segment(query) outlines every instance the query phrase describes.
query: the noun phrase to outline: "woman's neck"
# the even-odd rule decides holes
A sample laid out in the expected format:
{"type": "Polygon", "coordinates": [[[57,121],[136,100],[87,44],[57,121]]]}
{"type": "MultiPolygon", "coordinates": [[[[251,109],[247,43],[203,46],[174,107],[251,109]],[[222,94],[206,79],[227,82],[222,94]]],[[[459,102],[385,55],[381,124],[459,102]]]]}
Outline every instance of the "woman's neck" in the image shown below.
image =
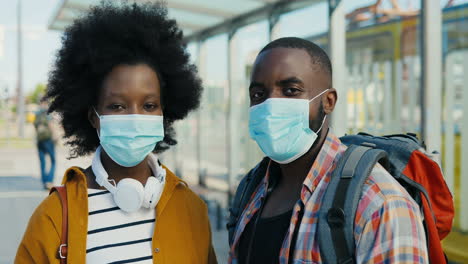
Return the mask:
{"type": "Polygon", "coordinates": [[[140,181],[143,185],[146,184],[148,177],[152,175],[151,169],[148,163],[148,156],[141,162],[137,165],[133,167],[124,167],[118,164],[111,159],[105,151],[101,151],[101,162],[104,168],[108,175],[108,180],[114,180],[116,184],[122,179],[127,178],[131,178],[140,181]]]}

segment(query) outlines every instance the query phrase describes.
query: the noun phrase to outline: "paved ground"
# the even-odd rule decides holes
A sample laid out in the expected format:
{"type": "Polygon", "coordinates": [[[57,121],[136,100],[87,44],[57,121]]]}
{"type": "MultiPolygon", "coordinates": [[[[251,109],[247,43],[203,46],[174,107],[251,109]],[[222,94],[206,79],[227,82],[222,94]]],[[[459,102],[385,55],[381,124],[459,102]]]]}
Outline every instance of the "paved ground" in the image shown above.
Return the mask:
{"type": "MultiPolygon", "coordinates": [[[[14,256],[18,245],[21,239],[28,220],[33,211],[47,194],[43,189],[40,181],[39,162],[36,150],[31,140],[23,142],[20,144],[0,145],[0,218],[3,222],[0,226],[0,264],[13,263],[14,256]]],[[[213,244],[218,257],[218,263],[227,263],[228,248],[227,241],[227,233],[224,228],[225,224],[225,210],[222,211],[222,221],[218,221],[215,200],[220,202],[220,204],[225,204],[225,194],[221,192],[212,191],[195,187],[196,191],[202,194],[209,200],[210,216],[213,233],[213,244]],[[221,229],[217,230],[218,225],[221,229]]],[[[85,167],[90,164],[90,157],[70,160],[65,159],[68,155],[67,150],[63,147],[57,148],[57,167],[55,180],[55,184],[59,185],[61,181],[61,174],[71,165],[85,167]]],[[[191,186],[195,186],[197,180],[187,174],[184,178],[191,186]]]]}

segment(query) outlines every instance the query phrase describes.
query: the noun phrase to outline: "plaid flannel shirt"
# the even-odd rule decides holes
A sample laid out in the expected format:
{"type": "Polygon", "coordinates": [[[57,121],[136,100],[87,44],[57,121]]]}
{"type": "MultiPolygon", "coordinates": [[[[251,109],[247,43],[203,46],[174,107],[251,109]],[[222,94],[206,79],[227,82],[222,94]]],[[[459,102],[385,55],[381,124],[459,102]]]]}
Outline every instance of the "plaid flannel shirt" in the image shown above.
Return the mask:
{"type": "MultiPolygon", "coordinates": [[[[363,193],[358,205],[355,220],[354,234],[356,249],[355,254],[357,263],[428,263],[426,240],[419,207],[402,186],[381,166],[376,165],[364,185],[363,193]]],[[[333,133],[329,133],[303,184],[300,198],[294,206],[289,228],[284,239],[280,252],[279,263],[321,263],[317,232],[318,214],[323,197],[333,171],[337,162],[347,148],[333,133]],[[291,250],[291,242],[294,231],[299,224],[295,249],[291,250]],[[303,210],[303,218],[299,219],[300,210],[303,210]]],[[[266,176],[252,196],[251,200],[244,210],[236,227],[233,243],[230,250],[229,263],[238,264],[237,247],[241,236],[246,226],[261,206],[268,189],[268,179],[269,175],[267,170],[266,176]]]]}

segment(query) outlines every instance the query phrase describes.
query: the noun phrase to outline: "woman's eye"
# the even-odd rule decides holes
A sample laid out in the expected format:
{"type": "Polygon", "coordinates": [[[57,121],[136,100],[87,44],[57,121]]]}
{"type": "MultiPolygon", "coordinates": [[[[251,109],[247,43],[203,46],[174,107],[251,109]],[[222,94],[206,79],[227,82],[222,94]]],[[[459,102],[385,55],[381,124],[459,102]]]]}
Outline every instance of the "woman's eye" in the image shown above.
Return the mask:
{"type": "Polygon", "coordinates": [[[154,110],[158,107],[157,106],[156,104],[145,104],[144,106],[145,110],[149,111],[154,110]]]}
{"type": "Polygon", "coordinates": [[[108,107],[112,110],[120,110],[124,109],[123,105],[119,104],[112,104],[108,107]]]}

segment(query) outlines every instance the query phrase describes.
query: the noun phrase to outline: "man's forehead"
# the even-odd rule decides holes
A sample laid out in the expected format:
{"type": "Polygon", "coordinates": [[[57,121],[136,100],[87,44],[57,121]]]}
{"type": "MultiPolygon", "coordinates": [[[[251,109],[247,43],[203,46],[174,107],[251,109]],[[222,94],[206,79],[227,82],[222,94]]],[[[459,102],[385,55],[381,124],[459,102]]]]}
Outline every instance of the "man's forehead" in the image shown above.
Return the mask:
{"type": "Polygon", "coordinates": [[[310,56],[304,49],[292,48],[288,48],[278,47],[263,51],[257,57],[255,62],[255,66],[261,64],[266,61],[280,63],[289,62],[293,61],[302,64],[311,64],[310,56]]]}
{"type": "Polygon", "coordinates": [[[296,75],[300,75],[304,76],[312,74],[317,74],[318,65],[312,65],[312,61],[309,54],[304,49],[290,48],[273,48],[260,53],[257,57],[253,67],[252,78],[256,78],[267,75],[285,75],[289,76],[296,75]]]}

